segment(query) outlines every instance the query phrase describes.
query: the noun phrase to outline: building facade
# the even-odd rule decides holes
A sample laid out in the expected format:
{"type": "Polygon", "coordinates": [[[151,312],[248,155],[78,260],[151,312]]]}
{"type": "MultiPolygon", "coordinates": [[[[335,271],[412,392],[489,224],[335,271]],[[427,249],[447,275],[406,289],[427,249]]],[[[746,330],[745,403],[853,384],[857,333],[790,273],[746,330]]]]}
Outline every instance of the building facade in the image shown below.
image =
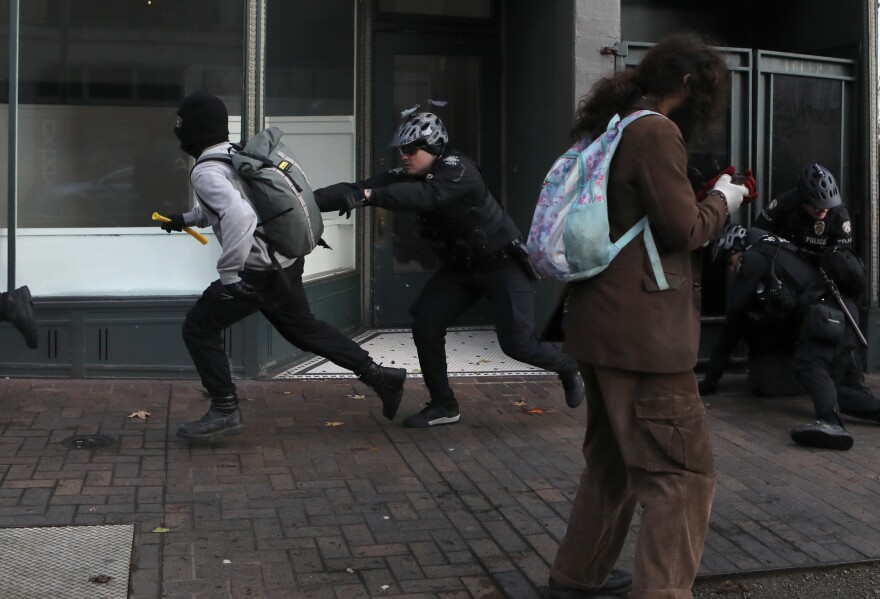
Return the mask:
{"type": "MultiPolygon", "coordinates": [[[[315,187],[362,177],[396,165],[388,144],[403,109],[437,100],[456,147],[477,158],[492,187],[522,230],[527,230],[539,186],[550,163],[568,146],[568,128],[579,97],[599,78],[636,64],[650,45],[674,31],[691,30],[716,37],[734,75],[730,110],[723,130],[692,148],[692,158],[754,168],[762,194],[758,205],[737,217],[749,224],[765,201],[790,187],[803,165],[818,161],[835,171],[852,216],[860,253],[870,272],[863,318],[873,347],[878,346],[878,290],[876,5],[869,0],[843,0],[831,12],[821,1],[766,3],[744,0],[728,18],[718,18],[727,4],[679,0],[253,0],[0,0],[1,144],[8,148],[6,165],[0,165],[0,268],[10,286],[28,284],[36,298],[41,347],[27,351],[7,324],[0,327],[1,374],[70,377],[195,377],[179,328],[194,299],[215,276],[216,240],[203,247],[184,234],[165,235],[150,219],[152,213],[186,212],[194,201],[187,179],[193,161],[180,151],[172,131],[177,105],[184,96],[200,89],[221,96],[229,108],[232,139],[245,137],[266,126],[280,126],[315,187]]],[[[317,249],[306,260],[307,289],[317,316],[352,334],[363,328],[407,326],[408,307],[436,263],[416,236],[409,215],[368,208],[347,219],[327,214],[324,237],[333,250],[317,249]]],[[[270,377],[304,356],[278,336],[263,317],[256,315],[226,330],[226,349],[236,375],[270,377]]],[[[704,269],[705,347],[724,308],[725,273],[707,263],[704,269]]],[[[560,287],[544,280],[536,286],[539,319],[548,313],[560,287]]],[[[491,322],[485,308],[478,305],[462,323],[491,322]]],[[[880,370],[880,357],[869,351],[868,368],[880,370]]]]}

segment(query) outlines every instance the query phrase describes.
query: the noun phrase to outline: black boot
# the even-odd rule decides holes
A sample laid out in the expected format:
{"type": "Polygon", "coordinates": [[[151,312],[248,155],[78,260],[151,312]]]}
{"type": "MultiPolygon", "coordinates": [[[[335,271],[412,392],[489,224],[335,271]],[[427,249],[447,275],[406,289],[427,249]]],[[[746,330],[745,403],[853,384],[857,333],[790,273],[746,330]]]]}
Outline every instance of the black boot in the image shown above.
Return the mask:
{"type": "Polygon", "coordinates": [[[33,302],[28,286],[23,286],[8,293],[3,293],[2,311],[0,320],[10,321],[24,337],[28,347],[35,350],[38,346],[38,337],[33,312],[33,302]]]}
{"type": "Polygon", "coordinates": [[[562,382],[565,395],[565,400],[569,408],[576,408],[582,403],[585,397],[585,387],[579,371],[575,369],[564,371],[557,373],[562,382]]]}
{"type": "Polygon", "coordinates": [[[207,413],[198,420],[182,424],[177,431],[177,436],[184,439],[195,440],[210,440],[216,437],[239,434],[243,429],[242,417],[238,405],[238,399],[236,394],[224,397],[212,397],[210,407],[207,413]]]}
{"type": "Polygon", "coordinates": [[[367,368],[357,377],[378,394],[382,402],[382,410],[383,416],[390,420],[394,419],[401,402],[404,383],[407,373],[405,369],[383,367],[376,363],[371,361],[367,368]]]}

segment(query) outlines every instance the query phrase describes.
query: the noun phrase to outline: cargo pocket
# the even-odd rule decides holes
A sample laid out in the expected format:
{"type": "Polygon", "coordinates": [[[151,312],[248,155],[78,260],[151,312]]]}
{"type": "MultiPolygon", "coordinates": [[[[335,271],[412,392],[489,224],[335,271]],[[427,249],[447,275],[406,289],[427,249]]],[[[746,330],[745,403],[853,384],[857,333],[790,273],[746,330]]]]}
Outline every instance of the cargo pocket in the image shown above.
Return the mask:
{"type": "Polygon", "coordinates": [[[703,405],[698,395],[684,395],[680,396],[650,397],[639,398],[636,402],[636,414],[640,427],[645,432],[643,449],[646,470],[660,472],[677,471],[682,468],[696,473],[709,474],[714,472],[714,458],[705,422],[703,405]]]}

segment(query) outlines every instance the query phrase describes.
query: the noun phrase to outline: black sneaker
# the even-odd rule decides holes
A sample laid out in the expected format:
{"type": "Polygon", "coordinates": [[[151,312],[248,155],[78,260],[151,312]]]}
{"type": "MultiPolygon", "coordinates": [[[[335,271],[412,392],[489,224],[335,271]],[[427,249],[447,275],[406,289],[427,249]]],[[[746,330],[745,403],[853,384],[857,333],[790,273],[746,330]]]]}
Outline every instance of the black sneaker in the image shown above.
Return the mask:
{"type": "Polygon", "coordinates": [[[237,407],[230,413],[218,411],[212,408],[198,420],[182,424],[177,431],[177,436],[182,439],[208,441],[216,437],[239,434],[244,428],[240,411],[237,407]]]}
{"type": "Polygon", "coordinates": [[[410,428],[427,428],[431,426],[457,423],[460,419],[460,414],[457,403],[449,404],[444,404],[432,402],[427,404],[425,408],[418,413],[407,417],[404,421],[404,426],[410,428]]]}
{"type": "Polygon", "coordinates": [[[27,286],[23,286],[6,294],[5,313],[2,315],[4,320],[11,322],[15,327],[24,337],[27,345],[31,349],[36,349],[38,346],[38,339],[36,326],[33,311],[33,302],[31,294],[27,286]]]}
{"type": "Polygon", "coordinates": [[[607,582],[601,587],[597,589],[589,590],[578,589],[566,586],[550,577],[549,582],[549,597],[552,599],[582,599],[612,595],[622,595],[629,592],[632,588],[632,575],[628,572],[618,569],[612,569],[611,573],[607,582]]]}
{"type": "Polygon", "coordinates": [[[798,444],[806,446],[842,450],[849,450],[854,444],[853,438],[842,426],[830,423],[824,420],[818,420],[812,423],[793,428],[790,434],[793,441],[798,444]]]}
{"type": "Polygon", "coordinates": [[[383,416],[390,420],[394,420],[402,398],[403,388],[407,373],[405,369],[384,367],[372,361],[367,368],[358,378],[378,394],[382,402],[383,416]]]}
{"type": "Polygon", "coordinates": [[[565,400],[569,408],[576,408],[582,403],[585,397],[585,387],[579,371],[576,369],[557,373],[562,382],[565,395],[565,400]]]}

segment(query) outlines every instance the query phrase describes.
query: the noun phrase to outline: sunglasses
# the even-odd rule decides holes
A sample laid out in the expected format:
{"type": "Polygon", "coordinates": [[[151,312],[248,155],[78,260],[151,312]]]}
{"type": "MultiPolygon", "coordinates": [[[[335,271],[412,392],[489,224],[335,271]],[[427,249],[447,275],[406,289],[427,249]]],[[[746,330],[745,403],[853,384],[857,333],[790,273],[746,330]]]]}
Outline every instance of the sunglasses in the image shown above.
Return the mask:
{"type": "Polygon", "coordinates": [[[403,146],[397,149],[401,156],[412,156],[416,154],[422,148],[419,146],[403,146]]]}

